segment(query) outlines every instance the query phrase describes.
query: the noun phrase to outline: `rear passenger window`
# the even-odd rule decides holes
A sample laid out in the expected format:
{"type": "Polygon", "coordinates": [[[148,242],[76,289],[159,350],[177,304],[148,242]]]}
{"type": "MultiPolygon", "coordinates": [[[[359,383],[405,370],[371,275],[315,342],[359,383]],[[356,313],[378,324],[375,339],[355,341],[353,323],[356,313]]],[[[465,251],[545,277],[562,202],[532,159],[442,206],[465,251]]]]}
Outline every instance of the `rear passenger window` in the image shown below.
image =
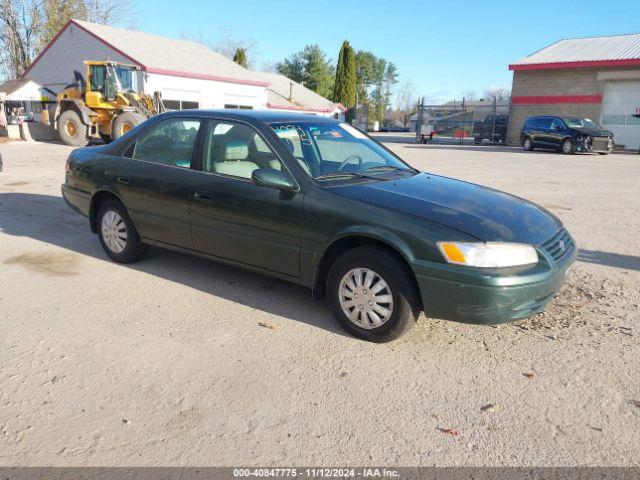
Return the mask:
{"type": "Polygon", "coordinates": [[[254,170],[266,168],[270,169],[281,170],[282,166],[279,160],[264,140],[255,130],[248,126],[229,122],[211,122],[206,132],[203,156],[203,170],[207,172],[216,173],[246,179],[250,179],[254,170]]]}
{"type": "Polygon", "coordinates": [[[553,119],[548,117],[545,117],[538,119],[538,123],[537,128],[546,129],[550,129],[551,127],[552,121],[553,119]]]}
{"type": "Polygon", "coordinates": [[[192,159],[197,135],[201,121],[195,119],[173,118],[162,122],[153,128],[136,142],[132,154],[132,158],[156,163],[185,168],[191,168],[192,159]]]}

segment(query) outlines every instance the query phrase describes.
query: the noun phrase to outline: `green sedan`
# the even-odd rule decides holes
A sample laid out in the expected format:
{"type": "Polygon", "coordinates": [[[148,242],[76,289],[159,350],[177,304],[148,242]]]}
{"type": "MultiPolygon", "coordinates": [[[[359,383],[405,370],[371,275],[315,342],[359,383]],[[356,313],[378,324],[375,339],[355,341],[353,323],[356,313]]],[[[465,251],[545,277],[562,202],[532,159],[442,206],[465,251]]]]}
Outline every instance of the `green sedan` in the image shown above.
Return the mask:
{"type": "Polygon", "coordinates": [[[310,287],[314,297],[325,297],[339,324],[353,335],[375,342],[389,341],[409,330],[423,310],[427,316],[469,323],[494,324],[528,317],[542,309],[558,290],[577,252],[574,241],[557,217],[533,203],[496,190],[415,170],[375,140],[344,122],[313,116],[272,112],[186,111],[165,113],[152,118],[109,145],[73,150],[68,159],[63,195],[71,207],[88,218],[108,257],[119,263],[138,261],[150,245],[195,254],[310,287]]]}

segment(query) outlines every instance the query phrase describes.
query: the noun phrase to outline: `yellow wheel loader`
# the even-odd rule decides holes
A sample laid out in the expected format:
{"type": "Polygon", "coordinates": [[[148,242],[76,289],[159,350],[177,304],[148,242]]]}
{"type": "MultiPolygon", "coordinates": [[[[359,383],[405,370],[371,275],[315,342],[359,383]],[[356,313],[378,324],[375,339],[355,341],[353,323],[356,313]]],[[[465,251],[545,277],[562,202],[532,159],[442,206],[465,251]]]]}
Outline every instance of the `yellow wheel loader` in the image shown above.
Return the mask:
{"type": "Polygon", "coordinates": [[[62,141],[67,145],[76,146],[88,145],[92,139],[100,138],[107,143],[120,137],[136,126],[152,116],[165,111],[158,91],[153,97],[142,92],[142,73],[140,67],[109,61],[85,61],[86,70],[84,78],[80,72],[75,71],[75,82],[69,85],[57,95],[57,100],[53,111],[49,116],[62,141]]]}

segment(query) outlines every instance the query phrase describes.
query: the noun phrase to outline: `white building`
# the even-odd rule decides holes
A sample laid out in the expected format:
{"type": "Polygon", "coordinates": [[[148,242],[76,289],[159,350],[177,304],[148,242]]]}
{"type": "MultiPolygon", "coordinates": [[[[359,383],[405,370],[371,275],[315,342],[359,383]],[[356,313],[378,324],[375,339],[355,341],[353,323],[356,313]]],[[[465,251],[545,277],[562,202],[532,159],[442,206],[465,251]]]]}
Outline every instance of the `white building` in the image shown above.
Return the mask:
{"type": "Polygon", "coordinates": [[[42,110],[42,102],[48,100],[55,99],[55,94],[32,80],[27,78],[10,80],[0,85],[0,93],[7,115],[17,114],[26,116],[36,118],[42,110]]]}
{"type": "Polygon", "coordinates": [[[146,93],[160,92],[168,109],[207,108],[289,109],[311,114],[344,118],[343,107],[337,105],[294,82],[293,95],[282,92],[283,86],[291,81],[285,77],[248,70],[225,57],[196,42],[180,40],[76,20],[71,20],[46,47],[23,76],[56,93],[73,81],[75,69],[84,75],[85,69],[83,62],[87,60],[111,60],[140,66],[144,73],[141,87],[146,93]]]}

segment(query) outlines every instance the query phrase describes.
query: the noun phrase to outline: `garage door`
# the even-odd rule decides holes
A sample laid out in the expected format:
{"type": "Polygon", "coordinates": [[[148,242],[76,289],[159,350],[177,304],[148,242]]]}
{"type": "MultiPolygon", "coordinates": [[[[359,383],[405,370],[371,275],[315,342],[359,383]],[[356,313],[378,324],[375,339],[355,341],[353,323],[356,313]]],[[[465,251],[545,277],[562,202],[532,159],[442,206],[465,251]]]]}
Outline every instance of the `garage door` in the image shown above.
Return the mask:
{"type": "Polygon", "coordinates": [[[640,149],[640,80],[631,80],[629,81],[608,81],[605,85],[602,109],[602,123],[605,128],[612,131],[615,136],[615,143],[619,145],[624,145],[626,149],[636,150],[640,149]]]}

